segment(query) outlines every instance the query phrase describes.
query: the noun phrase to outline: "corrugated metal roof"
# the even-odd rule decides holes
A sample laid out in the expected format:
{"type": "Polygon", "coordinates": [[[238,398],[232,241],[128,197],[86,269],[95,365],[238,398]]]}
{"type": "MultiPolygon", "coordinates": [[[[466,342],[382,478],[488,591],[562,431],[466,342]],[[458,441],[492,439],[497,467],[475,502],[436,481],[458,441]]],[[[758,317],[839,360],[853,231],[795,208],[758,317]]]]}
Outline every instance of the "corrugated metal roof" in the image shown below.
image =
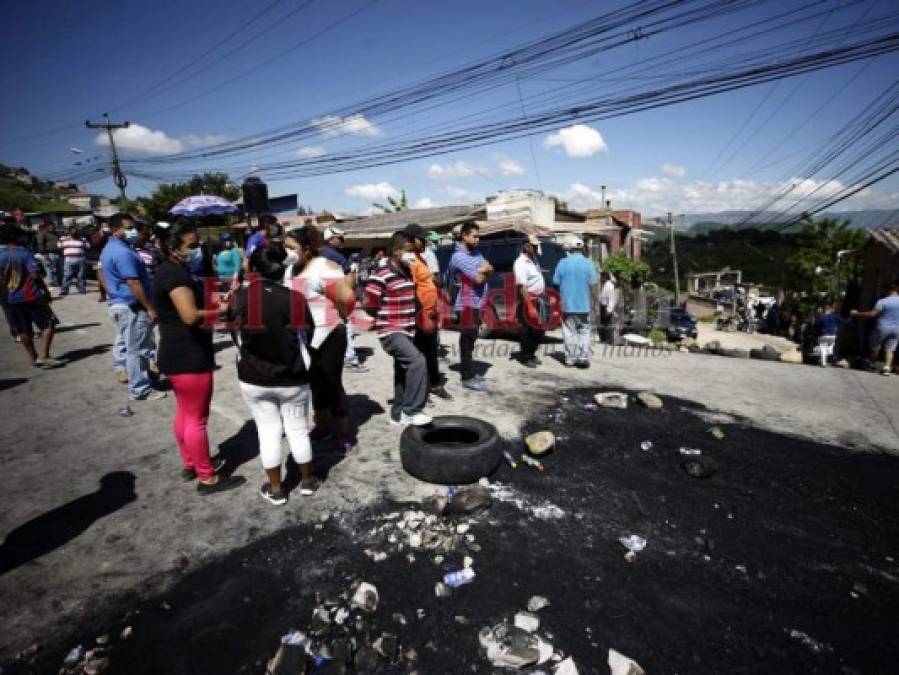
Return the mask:
{"type": "Polygon", "coordinates": [[[391,213],[380,214],[344,223],[347,238],[366,238],[388,236],[412,223],[416,223],[426,229],[447,228],[474,218],[474,214],[482,211],[483,205],[457,205],[425,209],[412,209],[391,213]]]}
{"type": "Polygon", "coordinates": [[[889,250],[894,253],[899,252],[899,228],[881,228],[868,231],[873,240],[882,244],[889,250]]]}

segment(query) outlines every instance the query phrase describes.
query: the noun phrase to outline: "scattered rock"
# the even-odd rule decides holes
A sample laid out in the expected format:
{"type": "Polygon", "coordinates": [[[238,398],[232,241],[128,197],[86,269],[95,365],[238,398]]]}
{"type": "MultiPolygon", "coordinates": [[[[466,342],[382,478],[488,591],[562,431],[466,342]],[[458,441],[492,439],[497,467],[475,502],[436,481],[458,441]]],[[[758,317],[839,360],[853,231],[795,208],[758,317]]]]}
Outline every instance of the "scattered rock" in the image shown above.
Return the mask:
{"type": "Polygon", "coordinates": [[[66,667],[72,668],[79,664],[84,654],[84,650],[82,645],[78,645],[69,651],[63,662],[66,667]]]}
{"type": "Polygon", "coordinates": [[[527,604],[528,611],[534,613],[539,611],[545,607],[550,605],[550,601],[546,597],[538,595],[535,595],[530,598],[527,604]]]}
{"type": "Polygon", "coordinates": [[[639,392],[636,397],[638,402],[645,407],[649,409],[660,409],[664,406],[662,400],[657,396],[649,392],[639,392]]]}
{"type": "Polygon", "coordinates": [[[435,585],[435,597],[446,597],[451,596],[452,590],[449,586],[442,582],[436,582],[435,585]]]}
{"type": "Polygon", "coordinates": [[[846,358],[838,360],[834,365],[840,368],[847,369],[851,367],[850,363],[846,358]]]}
{"type": "Polygon", "coordinates": [[[397,659],[399,651],[399,644],[396,636],[389,633],[383,633],[379,638],[375,640],[372,646],[379,654],[391,662],[397,659]]]}
{"type": "Polygon", "coordinates": [[[98,636],[95,640],[97,645],[103,646],[109,643],[110,638],[108,634],[98,636]]]}
{"type": "Polygon", "coordinates": [[[572,658],[568,657],[557,664],[557,665],[554,671],[554,675],[580,675],[572,658]]]}
{"type": "Polygon", "coordinates": [[[780,354],[780,361],[788,363],[802,364],[802,353],[797,350],[790,350],[792,351],[787,351],[780,354]]]}
{"type": "Polygon", "coordinates": [[[540,640],[537,636],[507,623],[501,623],[491,628],[484,628],[479,634],[479,642],[485,650],[487,657],[494,666],[500,667],[523,668],[537,663],[541,655],[539,647],[540,640]]]}
{"type": "Polygon", "coordinates": [[[630,551],[636,553],[640,552],[646,547],[647,541],[644,537],[634,534],[619,537],[619,542],[630,551]]]}
{"type": "Polygon", "coordinates": [[[472,514],[487,509],[492,505],[493,497],[489,489],[481,485],[477,485],[459,489],[453,498],[450,507],[451,511],[458,514],[472,514]]]}
{"type": "Polygon", "coordinates": [[[444,495],[434,495],[424,499],[422,502],[422,506],[423,510],[433,515],[442,516],[448,513],[449,500],[444,495]]]}
{"type": "Polygon", "coordinates": [[[469,556],[465,556],[463,560],[463,567],[466,568],[471,568],[473,565],[474,559],[469,556]]]}
{"type": "Polygon", "coordinates": [[[341,607],[336,610],[334,617],[334,623],[337,625],[343,625],[343,624],[349,616],[350,612],[345,607],[341,607]]]}
{"type": "Polygon", "coordinates": [[[110,659],[105,657],[93,657],[95,658],[88,659],[83,668],[84,674],[87,675],[98,675],[106,670],[110,663],[110,659]]]}
{"type": "Polygon", "coordinates": [[[721,348],[720,342],[716,340],[711,340],[713,341],[706,342],[703,348],[706,352],[713,353],[717,353],[721,348]]]}
{"type": "Polygon", "coordinates": [[[718,465],[713,458],[706,456],[701,456],[689,460],[682,463],[683,469],[691,476],[695,478],[705,479],[715,475],[718,471],[718,465]]]}
{"type": "Polygon", "coordinates": [[[366,582],[361,582],[353,595],[351,602],[352,607],[361,609],[367,612],[374,612],[377,608],[379,600],[378,592],[376,587],[366,582]]]}
{"type": "Polygon", "coordinates": [[[544,454],[554,447],[555,441],[555,435],[550,431],[541,431],[528,435],[525,440],[526,447],[531,454],[536,455],[540,455],[544,454]]]}
{"type": "Polygon", "coordinates": [[[627,395],[622,392],[602,392],[596,394],[594,397],[595,402],[602,407],[622,409],[627,409],[627,395]]]}
{"type": "Polygon", "coordinates": [[[711,435],[718,440],[722,440],[725,435],[723,431],[718,427],[717,426],[711,427],[708,431],[710,435],[711,435]]]}
{"type": "Polygon", "coordinates": [[[719,348],[716,353],[719,355],[734,358],[744,358],[748,359],[750,356],[749,350],[741,348],[719,348]]]}
{"type": "Polygon", "coordinates": [[[613,649],[609,649],[608,656],[608,664],[612,675],[645,675],[645,671],[632,659],[625,656],[613,649]]]}
{"type": "Polygon", "coordinates": [[[467,523],[461,523],[456,527],[456,532],[459,534],[465,534],[470,529],[470,525],[467,523]]]}
{"type": "Polygon", "coordinates": [[[528,612],[518,612],[514,618],[514,625],[530,633],[534,633],[538,630],[540,622],[539,618],[535,614],[528,612]]]}

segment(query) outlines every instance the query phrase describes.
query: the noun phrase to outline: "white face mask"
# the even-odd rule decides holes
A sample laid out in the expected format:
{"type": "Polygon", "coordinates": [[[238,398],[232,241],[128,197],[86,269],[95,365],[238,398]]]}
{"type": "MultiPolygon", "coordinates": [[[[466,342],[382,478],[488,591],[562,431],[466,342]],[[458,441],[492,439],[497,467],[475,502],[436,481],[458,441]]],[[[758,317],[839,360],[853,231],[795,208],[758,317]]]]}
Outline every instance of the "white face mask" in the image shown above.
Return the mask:
{"type": "Polygon", "coordinates": [[[412,252],[404,252],[401,258],[402,263],[409,268],[415,262],[416,258],[416,254],[412,252]]]}
{"type": "Polygon", "coordinates": [[[287,250],[286,259],[285,257],[284,264],[286,266],[290,266],[294,265],[300,261],[300,258],[297,252],[293,250],[287,250]]]}

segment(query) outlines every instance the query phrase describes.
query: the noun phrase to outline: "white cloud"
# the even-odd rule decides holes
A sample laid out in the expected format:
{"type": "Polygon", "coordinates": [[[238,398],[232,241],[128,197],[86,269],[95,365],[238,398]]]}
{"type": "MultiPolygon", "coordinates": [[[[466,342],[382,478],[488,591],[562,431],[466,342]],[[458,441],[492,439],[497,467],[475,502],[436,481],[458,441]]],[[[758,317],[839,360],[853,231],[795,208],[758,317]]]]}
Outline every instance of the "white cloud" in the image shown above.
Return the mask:
{"type": "MultiPolygon", "coordinates": [[[[795,178],[782,182],[769,182],[735,179],[715,182],[699,181],[680,183],[667,178],[648,177],[639,179],[630,185],[606,190],[606,198],[612,201],[613,208],[638,210],[646,217],[659,215],[669,211],[676,213],[695,213],[729,211],[752,211],[765,204],[769,198],[793,187],[791,194],[773,206],[771,210],[799,212],[820,201],[835,196],[848,186],[838,181],[827,181],[808,178],[795,178]]],[[[845,210],[854,209],[899,208],[899,194],[878,193],[869,189],[863,191],[839,204],[834,208],[845,210]]],[[[600,208],[602,204],[601,188],[576,181],[560,194],[575,209],[600,208]]]]}
{"type": "Polygon", "coordinates": [[[496,156],[497,166],[502,174],[505,176],[513,176],[524,175],[526,172],[524,168],[518,163],[510,158],[501,155],[496,156]]]}
{"type": "Polygon", "coordinates": [[[433,179],[442,180],[449,180],[469,177],[480,174],[485,174],[486,170],[463,161],[458,161],[443,165],[436,163],[430,165],[427,171],[428,176],[433,179]]]}
{"type": "Polygon", "coordinates": [[[590,157],[598,153],[606,151],[608,148],[601,135],[596,129],[585,125],[577,124],[572,126],[561,129],[557,132],[551,134],[546,137],[543,144],[545,148],[552,149],[561,146],[568,157],[590,157]]]}
{"type": "Polygon", "coordinates": [[[340,116],[330,115],[314,119],[311,124],[327,136],[332,136],[342,134],[350,134],[370,136],[380,135],[381,131],[376,125],[369,121],[361,114],[356,114],[341,118],[340,116]]]}
{"type": "MultiPolygon", "coordinates": [[[[154,130],[136,123],[131,123],[129,127],[115,131],[115,141],[118,149],[150,154],[163,154],[178,153],[188,149],[212,146],[229,140],[228,136],[221,134],[189,134],[179,137],[172,137],[160,130],[154,130]]],[[[109,146],[107,133],[101,133],[95,139],[96,145],[109,146]]]]}
{"type": "Polygon", "coordinates": [[[662,174],[669,177],[678,178],[684,177],[686,174],[686,167],[679,165],[669,164],[662,164],[660,168],[662,174]]]}
{"type": "MultiPolygon", "coordinates": [[[[131,123],[129,127],[115,131],[116,148],[151,154],[165,154],[181,152],[184,148],[184,144],[181,140],[167,136],[163,131],[153,130],[136,123],[131,123]]],[[[109,141],[106,133],[100,133],[95,140],[96,145],[109,146],[109,141]]]]}
{"type": "Polygon", "coordinates": [[[296,150],[295,154],[302,158],[315,158],[323,156],[327,154],[326,150],[324,148],[317,146],[304,146],[296,150]]]}
{"type": "Polygon", "coordinates": [[[413,205],[414,208],[419,209],[433,208],[437,206],[430,197],[424,197],[415,201],[413,205]]]}
{"type": "Polygon", "coordinates": [[[389,196],[395,196],[399,195],[399,191],[388,182],[383,181],[379,183],[360,184],[352,186],[344,190],[345,194],[352,197],[357,197],[371,200],[378,199],[385,199],[389,196]]]}

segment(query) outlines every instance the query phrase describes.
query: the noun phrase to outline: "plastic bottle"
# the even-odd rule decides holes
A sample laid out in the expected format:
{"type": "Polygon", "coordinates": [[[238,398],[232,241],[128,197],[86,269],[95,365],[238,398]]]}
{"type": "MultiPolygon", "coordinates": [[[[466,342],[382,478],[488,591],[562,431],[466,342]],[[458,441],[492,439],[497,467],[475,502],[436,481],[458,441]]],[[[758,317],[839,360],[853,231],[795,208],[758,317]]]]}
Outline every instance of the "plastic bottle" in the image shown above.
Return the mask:
{"type": "Polygon", "coordinates": [[[462,585],[464,585],[473,581],[476,575],[474,569],[470,568],[465,568],[455,572],[448,573],[444,576],[443,580],[446,585],[452,588],[456,588],[462,585]]]}

